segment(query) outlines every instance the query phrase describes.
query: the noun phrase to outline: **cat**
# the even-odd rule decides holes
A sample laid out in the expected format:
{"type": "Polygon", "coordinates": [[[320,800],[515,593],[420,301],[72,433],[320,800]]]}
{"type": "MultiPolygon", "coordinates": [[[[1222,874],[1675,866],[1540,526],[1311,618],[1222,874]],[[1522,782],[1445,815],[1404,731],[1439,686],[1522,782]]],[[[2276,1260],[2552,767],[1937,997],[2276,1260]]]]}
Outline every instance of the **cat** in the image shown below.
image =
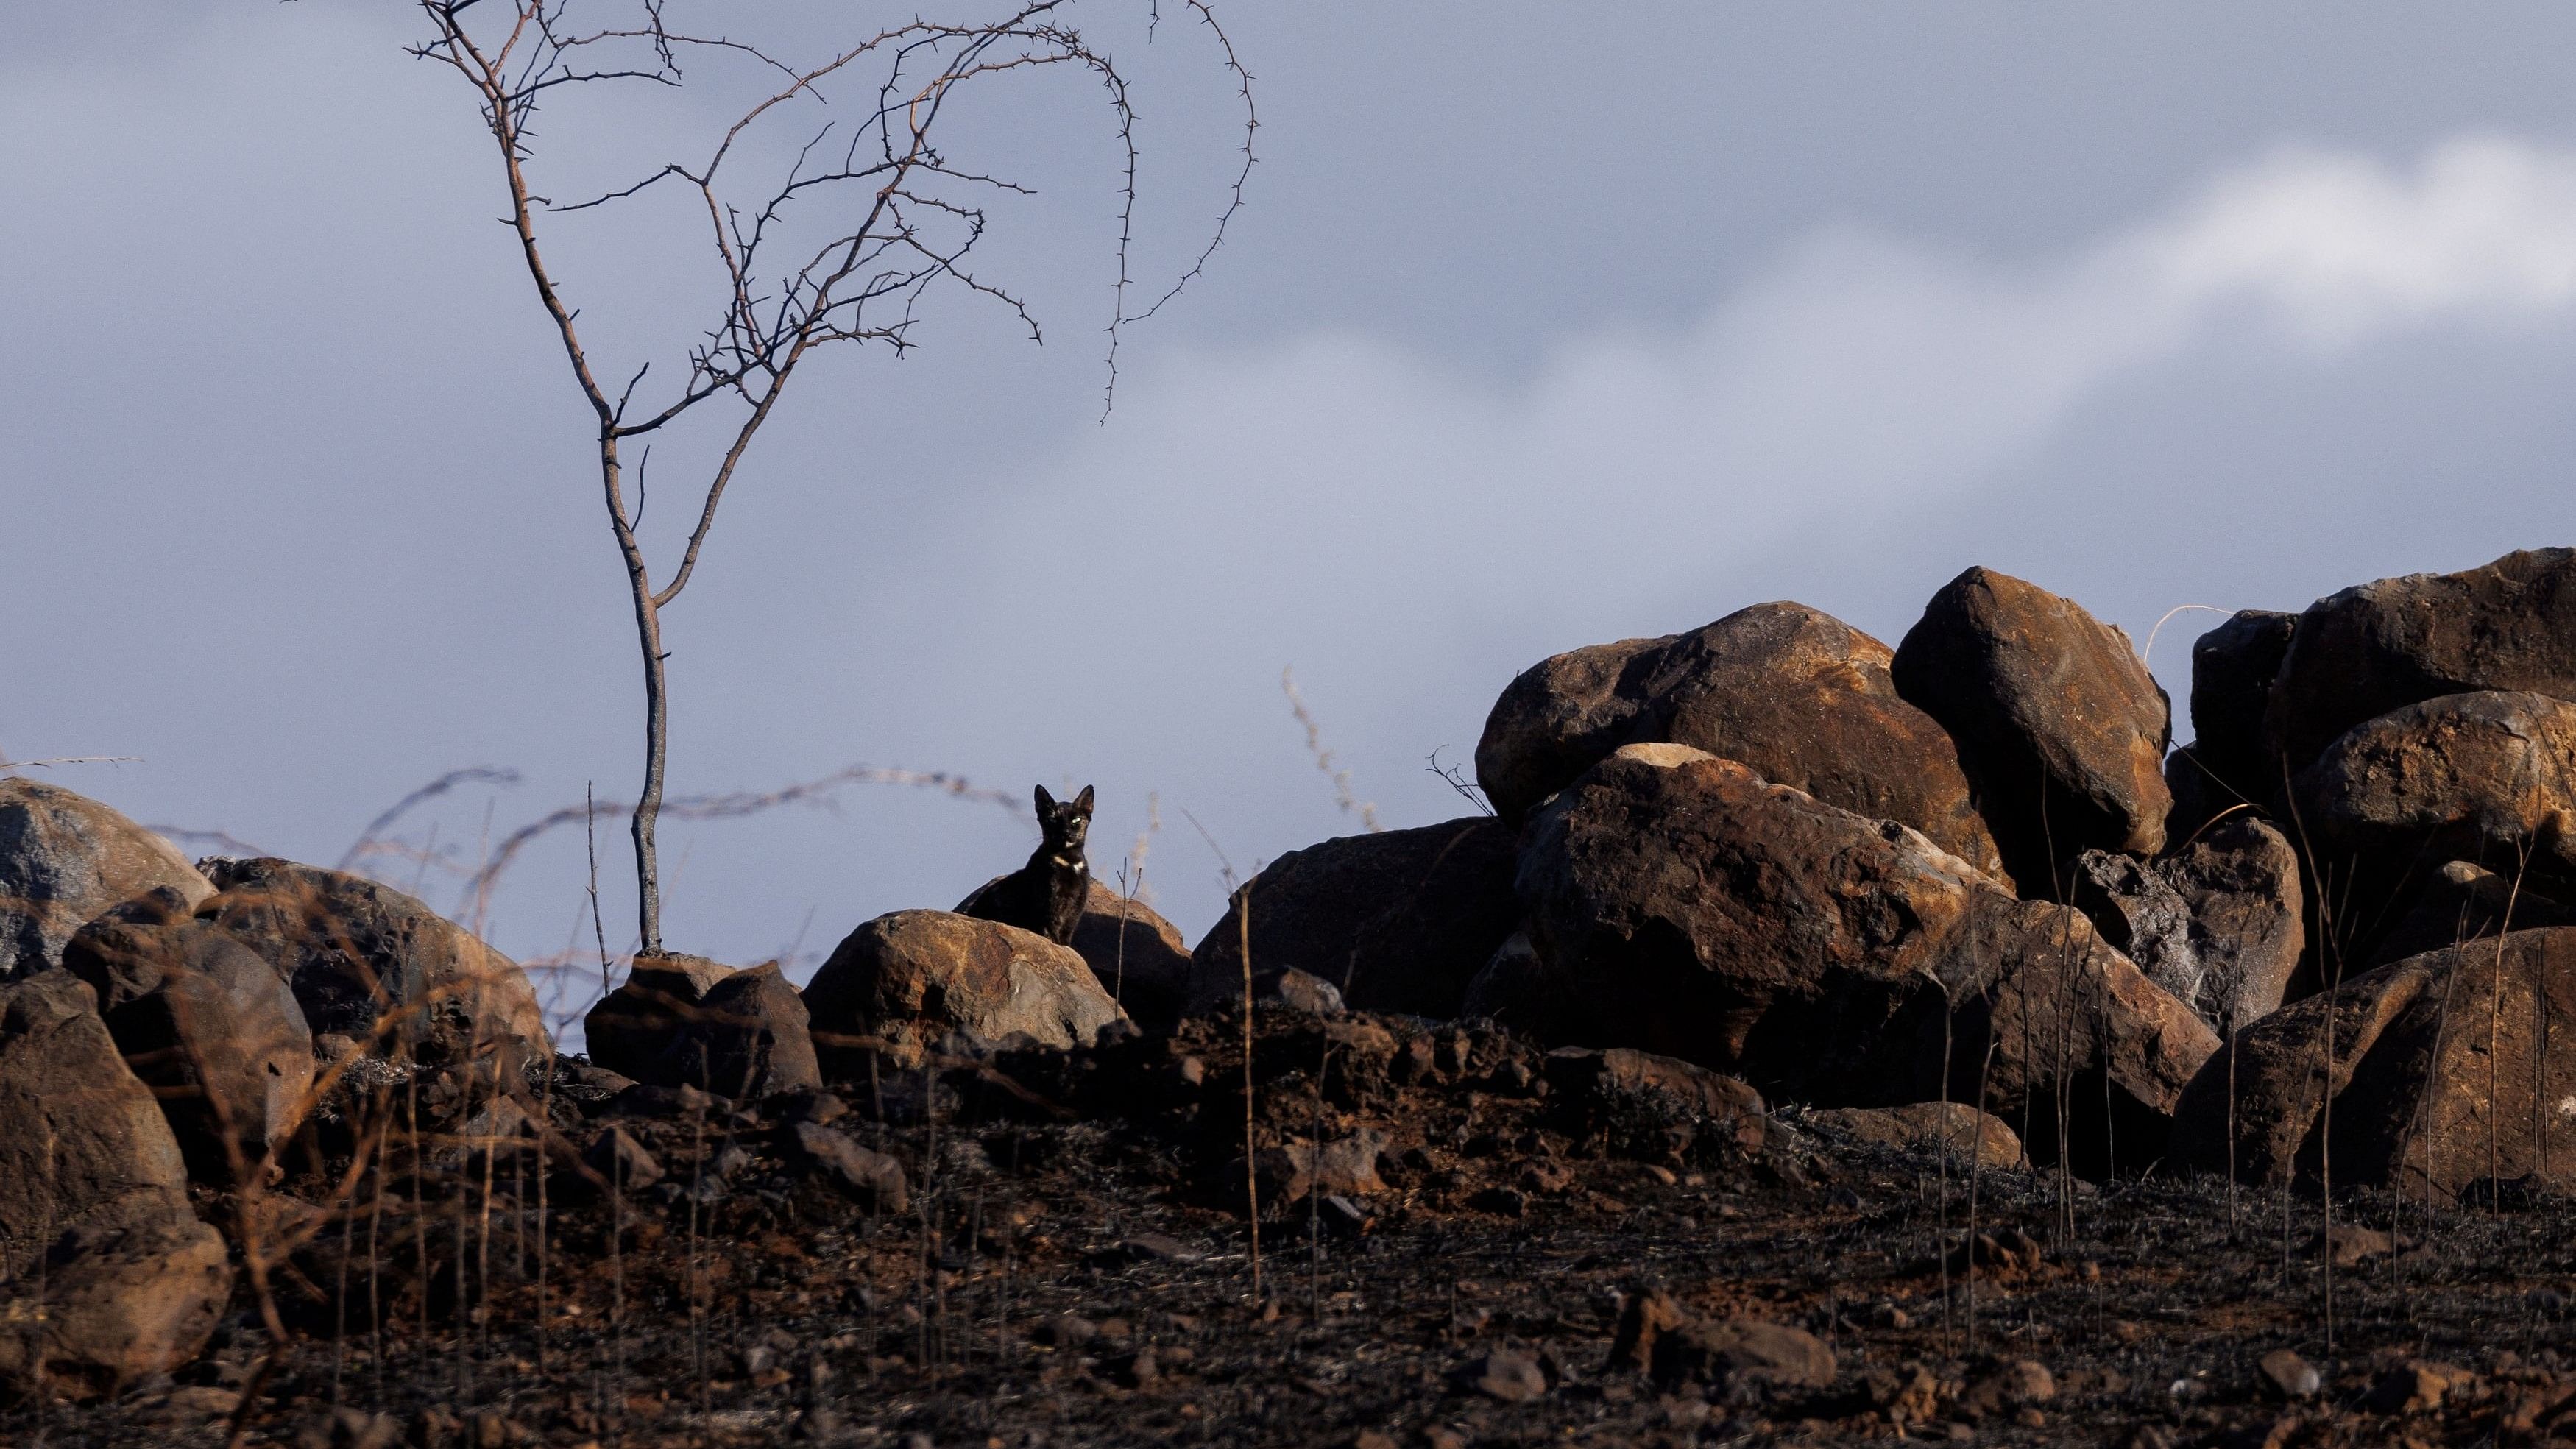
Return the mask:
{"type": "Polygon", "coordinates": [[[1070,942],[1086,903],[1090,881],[1084,844],[1094,805],[1094,789],[1087,785],[1071,801],[1058,803],[1044,786],[1036,787],[1035,802],[1043,839],[1024,867],[984,884],[958,905],[957,913],[1020,927],[1064,945],[1070,942]]]}

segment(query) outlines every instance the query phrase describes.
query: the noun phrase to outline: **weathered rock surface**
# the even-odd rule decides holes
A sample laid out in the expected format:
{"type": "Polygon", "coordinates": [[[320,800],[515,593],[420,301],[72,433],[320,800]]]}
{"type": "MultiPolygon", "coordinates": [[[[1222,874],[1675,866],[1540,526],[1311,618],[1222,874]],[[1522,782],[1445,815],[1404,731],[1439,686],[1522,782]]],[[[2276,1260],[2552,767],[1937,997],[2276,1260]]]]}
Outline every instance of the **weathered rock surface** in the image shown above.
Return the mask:
{"type": "Polygon", "coordinates": [[[2084,1078],[2071,1100],[2101,1102],[2104,1073],[2132,1123],[2124,1140],[2153,1129],[2217,1039],[2184,1005],[2152,984],[2070,908],[2016,900],[1991,880],[1902,825],[1864,819],[1760,779],[1742,765],[1668,745],[1629,747],[1601,764],[1533,819],[1518,881],[1534,947],[1567,1014],[1548,1027],[1560,1041],[1641,1047],[1742,1076],[1765,1094],[1822,1105],[1896,1105],[1950,1096],[2006,1111],[2084,1078]]]}
{"type": "Polygon", "coordinates": [[[2171,796],[2161,771],[2170,728],[2167,701],[2122,631],[2101,623],[2072,602],[2023,581],[1981,567],[1969,569],[1936,593],[1895,653],[1890,669],[1898,691],[1948,729],[2007,868],[2026,896],[2048,895],[2059,864],[2088,848],[2152,855],[2162,849],[2171,796]]]}
{"type": "Polygon", "coordinates": [[[1192,960],[1189,945],[1177,928],[1142,901],[1130,900],[1099,879],[1092,879],[1083,913],[1076,924],[1070,946],[1085,959],[1104,988],[1141,1026],[1167,1031],[1181,1014],[1187,996],[1192,960]]]}
{"type": "Polygon", "coordinates": [[[1798,1124],[1836,1138],[1933,1156],[1947,1155],[1956,1163],[1991,1168],[2026,1166],[2022,1141],[2002,1119],[1962,1102],[1925,1102],[1893,1107],[1825,1109],[1806,1113],[1798,1124]]]}
{"type": "Polygon", "coordinates": [[[952,1031],[992,1044],[1018,1034],[1046,1046],[1090,1045],[1107,1025],[1127,1018],[1074,950],[1015,927],[940,911],[907,909],[864,922],[843,940],[803,993],[827,1077],[865,1071],[865,1039],[879,1042],[899,1060],[913,1060],[952,1031]]]}
{"type": "Polygon", "coordinates": [[[2074,899],[2109,943],[2221,1033],[2265,1015],[2279,1005],[2300,962],[2305,940],[2297,854],[2280,832],[2259,819],[2241,813],[2207,827],[2176,854],[2151,862],[2110,852],[2087,851],[2073,863],[2074,899]]]}
{"type": "Polygon", "coordinates": [[[313,1032],[350,1036],[377,1054],[390,1054],[399,1042],[423,1065],[442,1066],[488,1057],[521,1058],[547,1048],[542,1011],[527,975],[517,964],[408,894],[352,874],[270,858],[216,859],[201,862],[220,892],[198,910],[285,974],[313,1032]]]}
{"type": "Polygon", "coordinates": [[[257,1181],[270,1152],[286,1140],[307,1110],[316,1067],[311,1032],[286,980],[266,961],[211,922],[190,918],[184,898],[171,887],[162,887],[112,909],[77,932],[64,950],[64,966],[91,988],[109,1032],[129,1067],[158,1100],[196,1179],[217,1185],[257,1181]]]}
{"type": "Polygon", "coordinates": [[[51,784],[19,777],[0,777],[0,980],[59,964],[64,945],[81,926],[111,907],[161,886],[173,889],[193,908],[215,889],[170,843],[105,805],[51,784]]]}
{"type": "Polygon", "coordinates": [[[2274,801],[2286,777],[2268,746],[2267,722],[2272,687],[2288,650],[2300,616],[2277,611],[2243,610],[2201,636],[2193,645],[2190,714],[2195,736],[2191,747],[2198,763],[2229,795],[2225,803],[2274,801]]]}
{"type": "Polygon", "coordinates": [[[2283,833],[2268,822],[2241,813],[2211,825],[2187,844],[2157,862],[2156,870],[2190,908],[2191,946],[2203,979],[2197,1002],[2205,1019],[2224,1031],[2267,1015],[2281,1005],[2306,945],[2305,909],[2297,851],[2283,833]]]}
{"type": "Polygon", "coordinates": [[[1749,607],[1691,633],[1599,645],[1554,656],[1518,676],[1493,706],[1477,749],[1478,779],[1503,819],[1514,822],[1616,748],[1633,743],[1677,742],[1743,762],[1768,779],[1861,815],[1904,822],[1983,870],[2001,870],[1993,839],[1973,805],[1956,746],[1935,720],[1898,696],[1886,645],[1818,611],[1792,602],[1749,607]]]}
{"type": "Polygon", "coordinates": [[[2439,696],[2486,691],[2520,691],[2576,700],[2576,550],[2553,548],[2510,553],[2480,568],[2457,573],[2406,575],[2346,589],[2314,603],[2302,614],[2269,702],[2267,737],[2295,773],[2351,728],[2402,707],[2439,696]]]}
{"type": "Polygon", "coordinates": [[[2342,858],[2377,890],[2413,889],[2446,860],[2463,859],[2510,869],[2527,855],[2530,877],[2546,889],[2576,886],[2576,704],[2536,693],[2488,691],[2448,695],[2409,704],[2356,726],[2334,741],[2295,781],[2304,825],[2328,862],[2342,858]]]}
{"type": "Polygon", "coordinates": [[[1243,912],[1249,900],[1251,951],[1256,972],[1295,967],[1335,985],[1351,1008],[1402,1012],[1442,1018],[1457,1016],[1469,983],[1519,922],[1513,893],[1514,839],[1512,830],[1494,819],[1475,817],[1427,827],[1332,839],[1282,855],[1236,892],[1226,912],[1194,950],[1189,1010],[1203,1013],[1241,989],[1243,912]]]}
{"type": "Polygon", "coordinates": [[[670,953],[639,956],[626,981],[589,1011],[584,1025],[593,1061],[639,1082],[668,1087],[692,1086],[732,1098],[747,1099],[820,1087],[822,1079],[804,1000],[772,961],[739,971],[701,957],[670,953]]]}
{"type": "Polygon", "coordinates": [[[2207,1172],[2229,1172],[2245,1184],[2318,1180],[2329,1082],[2332,1098],[2330,1158],[2335,1186],[2381,1186],[2420,1202],[2427,1193],[2454,1200],[2471,1183],[2531,1176],[2565,1183],[2576,1173],[2576,1133],[2564,1126],[2560,1106],[2576,1094],[2576,964],[2576,927],[2530,930],[2410,958],[2350,979],[2333,991],[2298,1001],[2250,1026],[2202,1066],[2177,1109],[2171,1149],[2181,1161],[2207,1172]],[[2321,1052],[2331,1060],[2330,1072],[2319,1074],[2321,1052]]]}
{"type": "Polygon", "coordinates": [[[201,1350],[228,1298],[231,1274],[222,1238],[190,1211],[181,1151],[150,1091],[128,1070],[84,983],[57,969],[0,986],[0,1391],[19,1398],[38,1386],[77,1398],[109,1393],[143,1376],[175,1368],[201,1350]]]}

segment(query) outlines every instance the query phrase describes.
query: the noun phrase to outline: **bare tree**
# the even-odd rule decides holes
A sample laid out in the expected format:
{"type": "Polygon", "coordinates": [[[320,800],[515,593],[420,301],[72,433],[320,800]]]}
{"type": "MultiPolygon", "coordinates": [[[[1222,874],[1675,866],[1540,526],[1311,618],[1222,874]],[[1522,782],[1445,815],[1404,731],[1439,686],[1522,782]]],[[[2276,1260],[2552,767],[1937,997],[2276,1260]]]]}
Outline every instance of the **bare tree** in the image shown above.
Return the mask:
{"type": "Polygon", "coordinates": [[[791,380],[816,350],[842,342],[910,349],[919,305],[939,287],[957,287],[1007,308],[1037,341],[1038,326],[1020,297],[965,266],[987,229],[986,201],[1025,186],[951,162],[938,143],[968,94],[1020,73],[1072,67],[1102,86],[1122,161],[1106,370],[1114,388],[1119,328],[1151,315],[1199,275],[1241,202],[1256,124],[1249,78],[1206,0],[1180,0],[1210,36],[1243,109],[1242,162],[1203,248],[1151,305],[1130,310],[1129,255],[1136,201],[1137,149],[1127,78],[1072,18],[1078,0],[1020,0],[999,19],[947,22],[912,18],[797,65],[760,43],[692,32],[668,19],[674,0],[416,0],[431,32],[411,53],[452,67],[475,92],[507,180],[508,224],[596,426],[597,460],[606,513],[626,571],[644,669],[646,763],[633,821],[641,949],[662,949],[655,825],[663,800],[668,738],[666,661],[661,616],[688,585],[730,482],[791,380]],[[541,221],[677,188],[688,194],[708,231],[714,320],[660,393],[646,392],[650,358],[617,383],[584,339],[579,310],[541,245],[541,221]],[[539,113],[591,85],[680,87],[693,66],[757,77],[746,107],[710,141],[701,159],[666,162],[611,188],[561,203],[531,187],[539,113]],[[696,488],[696,519],[672,571],[659,583],[638,535],[651,442],[687,421],[709,430],[716,456],[696,488]],[[871,99],[836,110],[830,91],[873,85],[871,99]],[[631,508],[625,482],[628,446],[640,447],[631,508]],[[782,171],[760,167],[765,156],[792,156],[782,171]]]}

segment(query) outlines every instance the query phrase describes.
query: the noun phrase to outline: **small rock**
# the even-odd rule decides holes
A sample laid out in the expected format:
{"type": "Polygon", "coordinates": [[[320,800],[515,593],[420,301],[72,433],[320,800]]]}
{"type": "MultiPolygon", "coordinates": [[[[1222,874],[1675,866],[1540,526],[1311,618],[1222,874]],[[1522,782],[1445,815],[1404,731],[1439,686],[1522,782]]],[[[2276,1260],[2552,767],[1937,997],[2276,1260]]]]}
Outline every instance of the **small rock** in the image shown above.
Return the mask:
{"type": "Polygon", "coordinates": [[[2294,1351],[2284,1348],[2265,1353],[2258,1363],[2258,1372],[2263,1386],[2284,1400],[2297,1401],[2313,1397],[2321,1386],[2320,1374],[2294,1351]]]}

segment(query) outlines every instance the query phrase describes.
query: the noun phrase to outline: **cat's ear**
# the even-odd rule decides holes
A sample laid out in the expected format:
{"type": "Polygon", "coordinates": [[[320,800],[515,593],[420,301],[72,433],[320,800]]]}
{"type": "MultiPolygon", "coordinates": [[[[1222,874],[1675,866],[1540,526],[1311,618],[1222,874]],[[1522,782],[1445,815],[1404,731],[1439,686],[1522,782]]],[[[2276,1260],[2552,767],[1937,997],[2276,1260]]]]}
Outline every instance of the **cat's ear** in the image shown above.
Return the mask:
{"type": "Polygon", "coordinates": [[[1089,816],[1093,811],[1094,791],[1092,786],[1086,785],[1072,802],[1074,810],[1085,816],[1089,816]]]}
{"type": "Polygon", "coordinates": [[[1038,813],[1043,817],[1049,815],[1054,811],[1056,804],[1051,794],[1042,784],[1035,788],[1035,803],[1038,813]]]}

